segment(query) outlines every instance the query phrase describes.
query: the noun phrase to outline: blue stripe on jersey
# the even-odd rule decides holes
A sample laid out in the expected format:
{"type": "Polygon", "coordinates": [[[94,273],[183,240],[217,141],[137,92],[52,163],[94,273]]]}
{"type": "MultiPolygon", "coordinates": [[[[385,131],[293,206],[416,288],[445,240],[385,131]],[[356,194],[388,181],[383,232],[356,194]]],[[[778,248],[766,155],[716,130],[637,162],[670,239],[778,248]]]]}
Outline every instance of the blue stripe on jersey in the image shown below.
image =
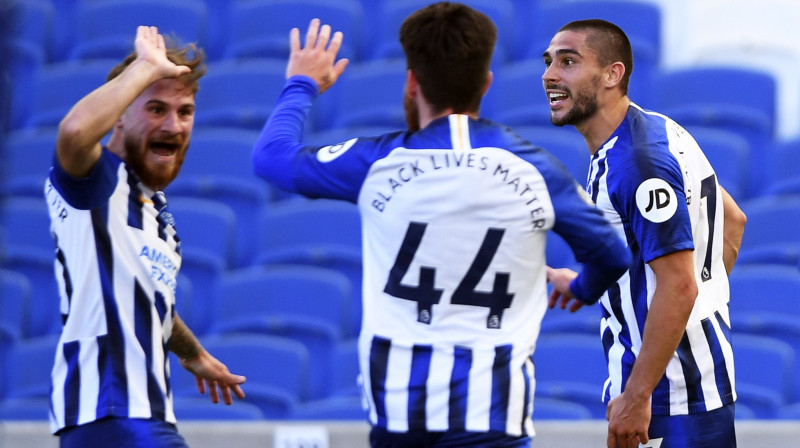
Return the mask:
{"type": "MultiPolygon", "coordinates": [[[[730,379],[721,345],[710,319],[704,319],[701,323],[710,347],[712,357],[715,361],[715,365],[714,369],[717,388],[724,404],[733,402],[733,388],[731,384],[730,379]]],[[[727,338],[727,328],[719,312],[715,312],[715,318],[718,322],[720,327],[727,338]]]]}
{"type": "MultiPolygon", "coordinates": [[[[609,348],[613,345],[614,341],[614,337],[613,332],[609,327],[606,327],[602,334],[601,339],[602,343],[604,347],[604,354],[606,361],[606,365],[609,366],[609,348]]],[[[611,398],[610,382],[606,382],[604,386],[603,397],[603,402],[608,403],[611,398]]],[[[604,318],[607,318],[611,316],[605,315],[604,318]]]]}
{"type": "Polygon", "coordinates": [[[528,436],[525,423],[528,418],[528,413],[530,408],[531,402],[531,378],[529,374],[529,370],[526,368],[529,364],[524,363],[521,368],[523,378],[524,382],[524,393],[526,398],[524,403],[520,429],[522,436],[528,436]]]}
{"type": "Polygon", "coordinates": [[[62,352],[67,364],[67,373],[64,384],[65,424],[67,426],[77,425],[80,408],[79,406],[80,400],[80,364],[79,360],[80,352],[80,345],[79,341],[74,341],[63,344],[62,352]]]}
{"type": "Polygon", "coordinates": [[[158,212],[157,219],[159,226],[158,231],[159,237],[166,242],[168,237],[166,231],[166,227],[174,227],[174,217],[169,211],[167,205],[166,198],[163,192],[157,191],[153,194],[152,199],[154,206],[158,212]]]}
{"type": "Polygon", "coordinates": [[[490,430],[505,432],[508,409],[508,403],[510,391],[510,379],[511,375],[510,364],[513,347],[512,345],[495,346],[495,358],[492,370],[492,391],[490,413],[490,430]]]}
{"type": "Polygon", "coordinates": [[[151,319],[149,298],[137,279],[134,282],[134,321],[136,338],[144,353],[147,375],[147,391],[153,416],[160,419],[165,419],[165,407],[164,400],[157,381],[153,374],[152,331],[152,319],[151,319]]]}
{"type": "Polygon", "coordinates": [[[704,395],[701,384],[702,376],[698,365],[693,353],[690,341],[685,331],[676,350],[676,352],[681,362],[681,365],[686,384],[688,401],[692,407],[689,412],[703,412],[707,410],[704,401],[704,395]]]}
{"type": "Polygon", "coordinates": [[[472,352],[469,348],[456,346],[453,355],[453,365],[450,382],[449,415],[449,428],[452,430],[466,430],[467,403],[467,399],[469,392],[469,374],[472,364],[472,352]]]}
{"type": "Polygon", "coordinates": [[[98,349],[100,392],[97,404],[97,409],[101,415],[105,415],[105,411],[111,409],[128,409],[127,382],[125,364],[125,350],[118,348],[110,350],[109,341],[122,341],[124,337],[119,319],[119,313],[114,295],[113,282],[113,262],[112,245],[107,226],[108,220],[108,205],[91,210],[91,219],[94,232],[98,263],[98,267],[103,294],[103,302],[105,311],[107,331],[107,336],[98,336],[98,349]]]}
{"type": "MultiPolygon", "coordinates": [[[[589,185],[590,189],[588,193],[590,194],[593,203],[597,204],[597,198],[600,190],[599,186],[600,180],[603,176],[606,170],[606,159],[605,157],[599,160],[597,168],[598,172],[594,177],[594,181],[589,185]]],[[[593,162],[590,167],[590,171],[589,175],[586,179],[592,179],[591,170],[595,169],[593,162]]],[[[593,157],[594,160],[599,158],[600,151],[597,151],[593,157]]]]}
{"type": "Polygon", "coordinates": [[[128,215],[127,222],[130,227],[139,229],[143,229],[143,211],[144,203],[141,191],[138,186],[138,178],[129,167],[126,166],[128,172],[127,181],[129,188],[128,215]]]}
{"type": "Polygon", "coordinates": [[[427,398],[426,386],[429,375],[432,353],[432,346],[415,345],[412,349],[412,356],[410,376],[408,388],[408,418],[409,430],[426,430],[426,411],[425,407],[427,398]]]}
{"type": "Polygon", "coordinates": [[[369,366],[369,378],[372,397],[374,401],[377,417],[377,426],[385,428],[387,426],[386,403],[386,387],[385,383],[387,377],[388,359],[391,343],[388,339],[381,338],[377,336],[373,338],[370,351],[369,366]]]}
{"type": "MultiPolygon", "coordinates": [[[[631,247],[635,260],[631,265],[629,269],[629,286],[631,303],[635,315],[635,319],[639,335],[643,335],[645,323],[649,308],[648,303],[648,291],[645,264],[641,258],[641,253],[639,249],[633,246],[637,245],[636,241],[631,241],[631,247]]],[[[618,318],[618,322],[627,322],[621,314],[618,318]]],[[[629,332],[628,325],[625,325],[626,332],[629,332]]],[[[626,232],[629,236],[628,230],[626,225],[626,232]]]]}
{"type": "MultiPolygon", "coordinates": [[[[67,300],[67,310],[71,309],[71,303],[73,288],[69,270],[64,253],[58,245],[58,238],[53,234],[56,244],[56,259],[61,266],[65,292],[67,300]]],[[[61,313],[62,321],[62,327],[65,323],[69,313],[61,313]]]]}

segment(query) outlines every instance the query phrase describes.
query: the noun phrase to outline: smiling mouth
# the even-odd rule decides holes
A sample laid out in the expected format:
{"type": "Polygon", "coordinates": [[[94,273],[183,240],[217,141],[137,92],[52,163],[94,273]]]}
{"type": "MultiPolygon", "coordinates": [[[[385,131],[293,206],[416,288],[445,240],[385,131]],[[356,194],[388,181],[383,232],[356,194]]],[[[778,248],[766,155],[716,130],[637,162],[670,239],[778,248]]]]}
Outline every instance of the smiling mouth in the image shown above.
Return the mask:
{"type": "Polygon", "coordinates": [[[157,155],[166,157],[175,155],[178,150],[179,145],[174,143],[158,142],[154,142],[149,145],[152,152],[157,155]]]}
{"type": "Polygon", "coordinates": [[[563,101],[570,97],[568,95],[564,93],[551,92],[549,93],[548,94],[548,99],[551,106],[554,106],[559,104],[563,101]]]}

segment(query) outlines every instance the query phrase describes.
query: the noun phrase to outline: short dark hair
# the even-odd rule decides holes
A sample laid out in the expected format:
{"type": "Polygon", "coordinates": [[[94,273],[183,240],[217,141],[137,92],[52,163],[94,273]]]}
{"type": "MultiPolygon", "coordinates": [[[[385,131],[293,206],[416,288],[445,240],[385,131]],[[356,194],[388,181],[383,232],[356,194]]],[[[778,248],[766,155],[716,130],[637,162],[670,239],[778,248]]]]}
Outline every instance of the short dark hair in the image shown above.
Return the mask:
{"type": "Polygon", "coordinates": [[[492,56],[497,38],[496,26],[488,16],[463,4],[446,2],[439,2],[425,7],[411,14],[403,23],[400,30],[400,41],[406,56],[407,68],[414,72],[423,93],[435,114],[452,107],[454,113],[474,112],[478,110],[487,80],[492,56]]]}
{"type": "Polygon", "coordinates": [[[633,71],[633,55],[630,42],[624,31],[618,26],[610,22],[599,19],[588,19],[570,22],[562,27],[559,31],[588,31],[586,39],[586,45],[597,54],[599,63],[605,66],[615,62],[621,62],[625,67],[625,72],[619,86],[627,93],[630,77],[633,71]]]}
{"type": "MultiPolygon", "coordinates": [[[[191,72],[182,75],[176,78],[192,91],[193,95],[197,93],[199,86],[198,80],[206,74],[205,56],[204,51],[195,44],[191,43],[181,46],[176,38],[169,36],[165,36],[165,43],[167,58],[177,65],[184,65],[192,68],[191,72]]],[[[107,82],[115,78],[136,59],[137,55],[134,49],[121,63],[111,69],[106,79],[107,82]]]]}

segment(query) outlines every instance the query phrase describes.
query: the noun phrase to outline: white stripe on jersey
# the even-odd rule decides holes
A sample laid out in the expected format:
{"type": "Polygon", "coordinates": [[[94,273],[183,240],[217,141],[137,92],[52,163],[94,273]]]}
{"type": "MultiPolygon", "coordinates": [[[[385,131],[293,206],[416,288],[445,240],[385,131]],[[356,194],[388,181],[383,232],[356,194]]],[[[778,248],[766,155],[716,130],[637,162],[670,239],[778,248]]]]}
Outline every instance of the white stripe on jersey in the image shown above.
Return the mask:
{"type": "Polygon", "coordinates": [[[55,269],[61,295],[61,311],[67,317],[59,343],[52,372],[52,405],[51,428],[54,432],[66,426],[84,424],[106,416],[160,418],[175,423],[171,394],[167,394],[167,361],[164,346],[171,332],[175,281],[180,264],[179,243],[166,209],[160,212],[154,208],[154,193],[130,177],[125,165],[120,159],[105,150],[91,178],[84,181],[98,186],[92,194],[109,198],[98,205],[96,197],[87,198],[57,166],[44,187],[50,211],[52,231],[56,237],[60,257],[56,260],[55,269]],[[67,293],[65,277],[69,279],[72,291],[67,293]]]}
{"type": "Polygon", "coordinates": [[[449,115],[452,146],[454,150],[468,150],[472,149],[469,133],[469,116],[460,114],[449,115]]]}

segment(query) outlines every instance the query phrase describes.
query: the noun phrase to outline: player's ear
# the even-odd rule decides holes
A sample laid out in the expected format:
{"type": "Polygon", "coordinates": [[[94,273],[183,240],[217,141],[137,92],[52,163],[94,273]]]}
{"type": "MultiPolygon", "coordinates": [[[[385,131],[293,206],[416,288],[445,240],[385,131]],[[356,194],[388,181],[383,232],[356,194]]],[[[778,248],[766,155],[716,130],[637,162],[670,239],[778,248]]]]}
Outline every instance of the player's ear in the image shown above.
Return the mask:
{"type": "Polygon", "coordinates": [[[625,75],[626,69],[625,65],[621,62],[614,62],[607,67],[606,72],[606,83],[608,87],[613,87],[620,84],[624,75],[625,75]]]}
{"type": "Polygon", "coordinates": [[[488,91],[493,80],[493,72],[488,70],[485,85],[483,91],[482,96],[485,96],[488,91]]]}
{"type": "Polygon", "coordinates": [[[412,70],[408,68],[407,72],[405,90],[405,95],[411,99],[415,99],[418,93],[419,85],[416,76],[412,70]]]}

